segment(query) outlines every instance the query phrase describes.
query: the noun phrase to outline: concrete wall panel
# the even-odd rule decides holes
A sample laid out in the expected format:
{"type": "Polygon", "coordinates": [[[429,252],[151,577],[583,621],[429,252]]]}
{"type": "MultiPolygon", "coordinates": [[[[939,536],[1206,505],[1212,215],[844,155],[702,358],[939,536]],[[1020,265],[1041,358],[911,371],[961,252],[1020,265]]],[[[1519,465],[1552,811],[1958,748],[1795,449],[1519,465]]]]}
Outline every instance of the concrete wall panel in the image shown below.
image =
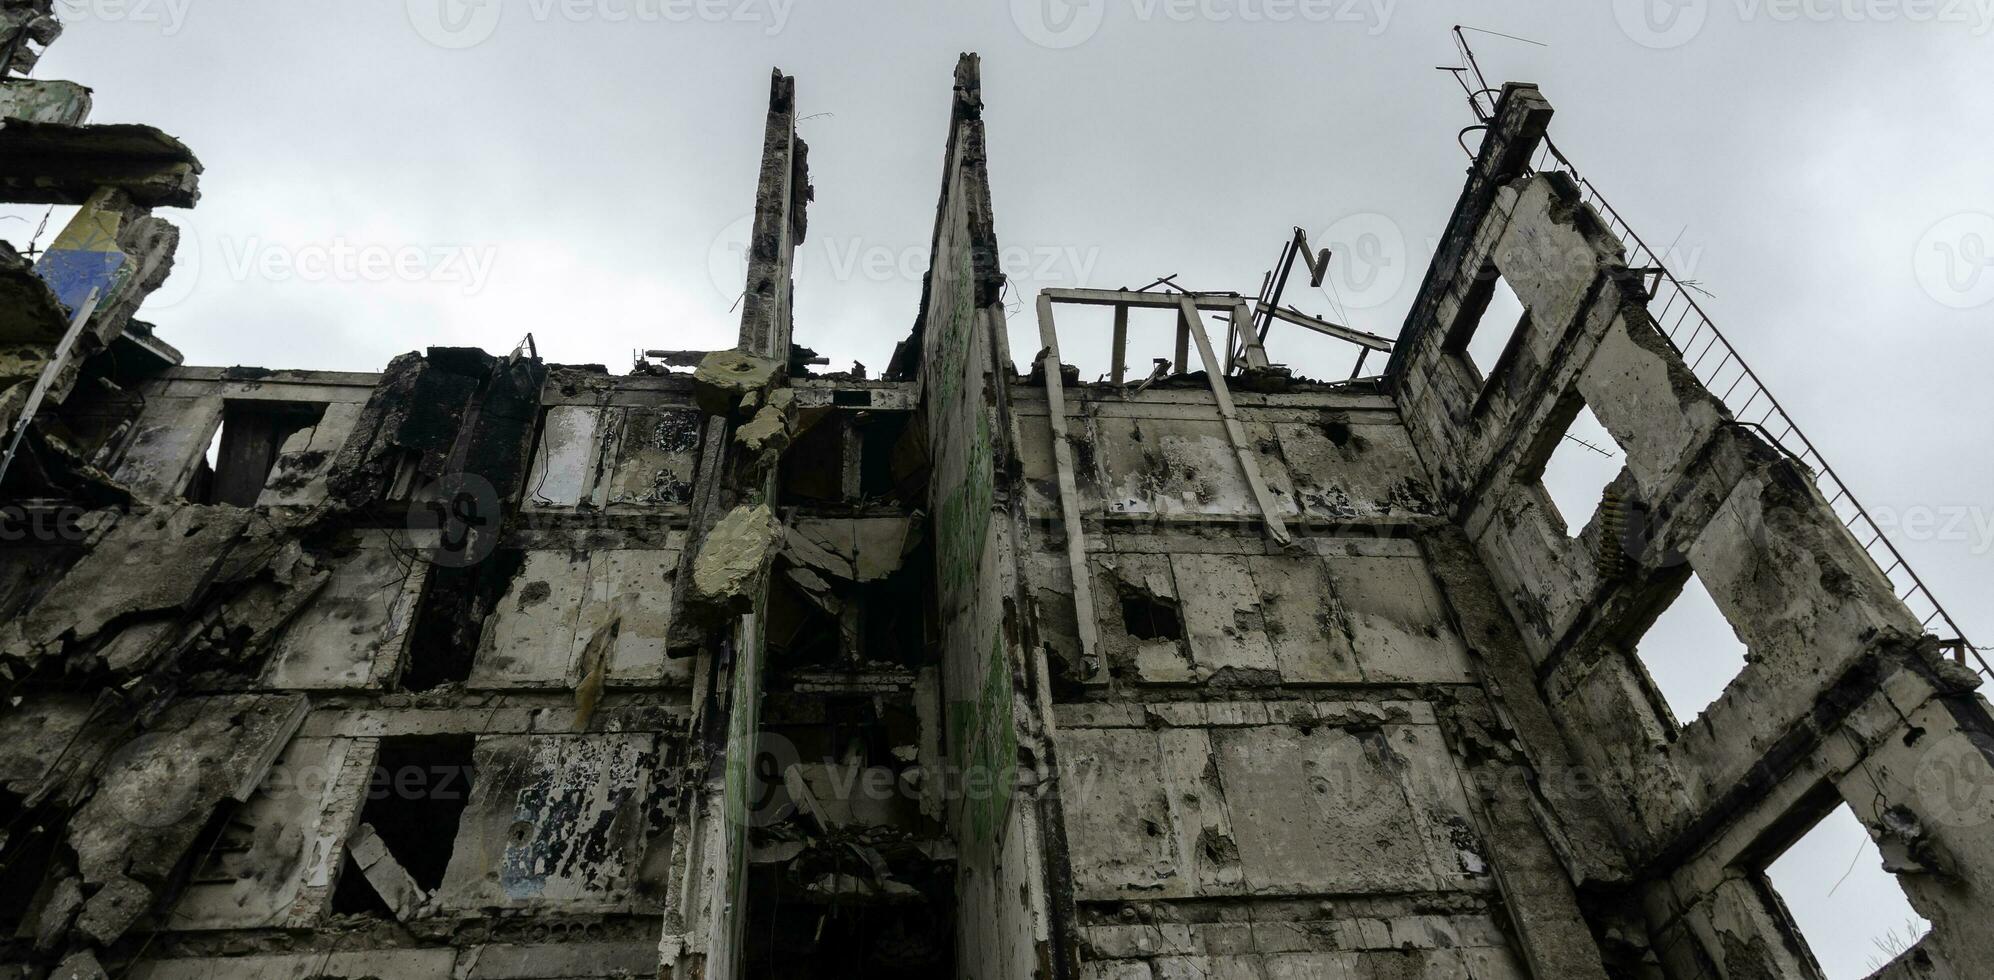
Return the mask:
{"type": "Polygon", "coordinates": [[[298,614],[277,640],[261,681],[266,687],[323,690],[380,688],[398,671],[427,567],[420,554],[404,545],[397,546],[382,536],[370,536],[365,546],[338,560],[326,588],[298,614]]]}
{"type": "Polygon", "coordinates": [[[639,873],[653,829],[659,737],[650,733],[588,736],[488,736],[479,739],[475,752],[473,785],[439,897],[443,909],[469,911],[489,907],[543,907],[573,912],[655,910],[660,890],[640,887],[639,873]]]}

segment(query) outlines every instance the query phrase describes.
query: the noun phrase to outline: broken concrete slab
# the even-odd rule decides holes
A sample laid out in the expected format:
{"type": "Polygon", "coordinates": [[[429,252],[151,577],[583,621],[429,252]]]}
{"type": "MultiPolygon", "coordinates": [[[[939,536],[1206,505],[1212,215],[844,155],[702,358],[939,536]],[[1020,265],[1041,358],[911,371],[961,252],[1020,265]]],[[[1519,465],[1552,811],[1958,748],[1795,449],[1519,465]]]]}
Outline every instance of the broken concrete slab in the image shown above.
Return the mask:
{"type": "Polygon", "coordinates": [[[49,976],[49,980],[108,980],[108,975],[94,953],[88,950],[82,950],[73,953],[64,958],[49,976]]]}
{"type": "Polygon", "coordinates": [[[35,948],[45,951],[58,948],[84,904],[80,881],[76,877],[66,877],[56,883],[43,902],[33,925],[35,948]]]}
{"type": "Polygon", "coordinates": [[[229,812],[226,846],[218,845],[170,908],[170,920],[179,931],[211,934],[230,930],[310,927],[322,914],[347,850],[342,844],[367,796],[374,794],[375,738],[310,737],[301,729],[247,803],[229,812]]]}
{"type": "Polygon", "coordinates": [[[793,389],[781,388],[769,393],[764,404],[759,407],[750,421],[736,430],[736,439],[745,451],[766,465],[787,446],[794,431],[793,407],[795,399],[793,389]]]}
{"type": "Polygon", "coordinates": [[[76,930],[95,943],[108,946],[124,934],[138,918],[147,912],[155,897],[152,890],[134,879],[121,875],[116,875],[99,886],[98,890],[85,901],[75,923],[76,930]]]}
{"type": "Polygon", "coordinates": [[[193,207],[199,198],[198,183],[203,167],[184,143],[154,127],[136,124],[68,125],[62,123],[0,120],[0,197],[12,203],[80,205],[101,188],[116,188],[130,194],[135,203],[143,207],[193,207]]]}
{"type": "Polygon", "coordinates": [[[750,608],[754,600],[753,592],[769,569],[784,535],[784,527],[766,504],[737,506],[724,515],[701,544],[693,569],[693,585],[699,601],[714,607],[739,612],[750,608]]]}
{"type": "Polygon", "coordinates": [[[701,361],[693,376],[699,408],[708,415],[731,415],[747,396],[759,396],[771,386],[779,376],[782,365],[774,359],[736,350],[710,352],[701,361]]]}
{"type": "Polygon", "coordinates": [[[400,667],[426,569],[413,567],[400,555],[393,540],[373,540],[350,554],[329,559],[330,575],[324,591],[274,638],[261,681],[268,688],[350,690],[383,687],[400,667]]]}
{"type": "Polygon", "coordinates": [[[377,895],[399,920],[406,921],[418,915],[428,896],[390,852],[371,825],[363,822],[357,826],[346,842],[347,851],[377,895]]]}
{"type": "Polygon", "coordinates": [[[783,553],[793,563],[851,582],[872,582],[881,580],[901,568],[907,555],[920,541],[917,521],[909,517],[826,519],[801,519],[792,523],[784,534],[783,553]]]}
{"type": "Polygon", "coordinates": [[[147,731],[118,749],[107,761],[95,794],[76,813],[66,833],[84,884],[101,889],[91,896],[79,921],[98,942],[111,943],[149,907],[206,824],[215,807],[225,801],[246,801],[303,720],[308,706],[303,695],[240,695],[189,699],[170,706],[147,731]]]}
{"type": "Polygon", "coordinates": [[[91,89],[73,82],[22,78],[0,78],[0,120],[75,126],[82,124],[88,117],[91,107],[91,89]]]}
{"type": "Polygon", "coordinates": [[[14,660],[31,661],[60,645],[88,642],[104,630],[143,614],[167,615],[185,608],[204,584],[204,574],[136,575],[135,570],[160,568],[211,571],[249,527],[253,516],[243,509],[182,504],[165,506],[117,521],[83,560],[45,596],[29,615],[0,628],[0,652],[14,660]]]}
{"type": "Polygon", "coordinates": [[[327,477],[337,454],[351,434],[365,407],[360,403],[335,403],[327,405],[316,423],[291,435],[279,449],[256,504],[263,507],[304,507],[315,506],[325,501],[327,477]]]}

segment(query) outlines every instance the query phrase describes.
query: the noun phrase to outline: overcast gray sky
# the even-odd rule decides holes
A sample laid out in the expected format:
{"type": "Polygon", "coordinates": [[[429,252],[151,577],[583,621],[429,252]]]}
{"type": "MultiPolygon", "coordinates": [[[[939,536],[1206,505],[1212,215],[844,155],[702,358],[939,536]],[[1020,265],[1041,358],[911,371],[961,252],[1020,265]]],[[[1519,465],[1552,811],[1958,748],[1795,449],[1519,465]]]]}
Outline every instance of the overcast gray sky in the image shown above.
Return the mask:
{"type": "MultiPolygon", "coordinates": [[[[626,368],[633,347],[729,347],[770,67],[794,73],[817,193],[796,299],[798,342],[878,370],[912,323],[932,224],[956,52],[982,52],[997,232],[1013,263],[1014,298],[1046,285],[1138,286],[1169,272],[1191,287],[1252,292],[1292,225],[1325,239],[1368,230],[1384,252],[1339,254],[1339,296],[1290,293],[1302,308],[1394,335],[1464,176],[1456,132],[1473,120],[1441,65],[1456,63],[1447,27],[1458,22],[1542,41],[1474,40],[1491,77],[1537,81],[1555,106],[1558,143],[1653,243],[1675,240],[1676,271],[1709,289],[1708,308],[1970,631],[1990,643],[1994,388],[1984,378],[1994,354],[1994,133],[1986,103],[1994,0],[1569,0],[1534,4],[1381,0],[871,0],[861,3],[771,0],[438,0],[254,3],[225,0],[78,0],[64,4],[69,29],[35,74],[94,86],[97,122],[148,121],[184,138],[206,163],[201,206],[173,217],[188,230],[180,272],[144,314],[195,363],[377,370],[396,353],[438,343],[507,349],[530,330],[549,359],[626,368]]],[[[1818,902],[1863,839],[1851,822],[1806,865],[1833,867],[1826,880],[1784,883],[1817,942],[1838,977],[1865,973],[1868,928],[1893,925],[1895,885],[1865,856],[1831,902],[1818,902]]],[[[1271,353],[1306,374],[1335,375],[1343,355],[1277,337],[1271,353]]],[[[1087,371],[1104,369],[1078,320],[1061,334],[1087,371]]],[[[20,243],[27,225],[7,220],[0,234],[20,243]]]]}

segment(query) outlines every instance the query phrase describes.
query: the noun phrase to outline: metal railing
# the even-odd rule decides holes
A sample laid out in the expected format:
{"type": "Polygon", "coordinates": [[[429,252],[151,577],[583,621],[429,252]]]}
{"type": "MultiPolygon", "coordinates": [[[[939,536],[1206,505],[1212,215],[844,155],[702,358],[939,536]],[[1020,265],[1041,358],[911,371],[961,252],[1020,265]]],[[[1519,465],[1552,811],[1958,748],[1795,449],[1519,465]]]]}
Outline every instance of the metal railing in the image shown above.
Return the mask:
{"type": "Polygon", "coordinates": [[[1941,643],[1963,664],[1970,655],[1983,676],[1994,678],[1994,671],[1840,477],[1701,307],[1690,288],[1674,275],[1664,262],[1547,137],[1530,165],[1534,172],[1553,170],[1564,173],[1576,184],[1583,198],[1624,246],[1629,270],[1643,275],[1650,296],[1649,313],[1695,378],[1725,406],[1739,423],[1748,425],[1809,469],[1824,499],[1924,629],[1938,635],[1941,643]]]}

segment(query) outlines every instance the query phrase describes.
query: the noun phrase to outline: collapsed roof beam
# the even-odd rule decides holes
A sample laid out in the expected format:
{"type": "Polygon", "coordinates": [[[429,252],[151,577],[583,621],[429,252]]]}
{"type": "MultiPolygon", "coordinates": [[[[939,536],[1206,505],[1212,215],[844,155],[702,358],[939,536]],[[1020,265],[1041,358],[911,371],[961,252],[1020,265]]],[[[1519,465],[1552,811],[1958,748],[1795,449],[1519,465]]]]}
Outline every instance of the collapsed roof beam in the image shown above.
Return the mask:
{"type": "Polygon", "coordinates": [[[1180,296],[1189,296],[1199,311],[1228,312],[1242,300],[1240,294],[1229,292],[1167,293],[1149,293],[1129,291],[1074,288],[1048,288],[1041,293],[1053,302],[1080,305],[1127,306],[1177,310],[1180,306],[1180,296]]]}
{"type": "Polygon", "coordinates": [[[1371,350],[1387,352],[1392,351],[1394,344],[1392,340],[1304,314],[1289,307],[1270,307],[1263,303],[1256,310],[1256,316],[1271,316],[1289,323],[1304,327],[1334,338],[1352,343],[1371,350]]]}

